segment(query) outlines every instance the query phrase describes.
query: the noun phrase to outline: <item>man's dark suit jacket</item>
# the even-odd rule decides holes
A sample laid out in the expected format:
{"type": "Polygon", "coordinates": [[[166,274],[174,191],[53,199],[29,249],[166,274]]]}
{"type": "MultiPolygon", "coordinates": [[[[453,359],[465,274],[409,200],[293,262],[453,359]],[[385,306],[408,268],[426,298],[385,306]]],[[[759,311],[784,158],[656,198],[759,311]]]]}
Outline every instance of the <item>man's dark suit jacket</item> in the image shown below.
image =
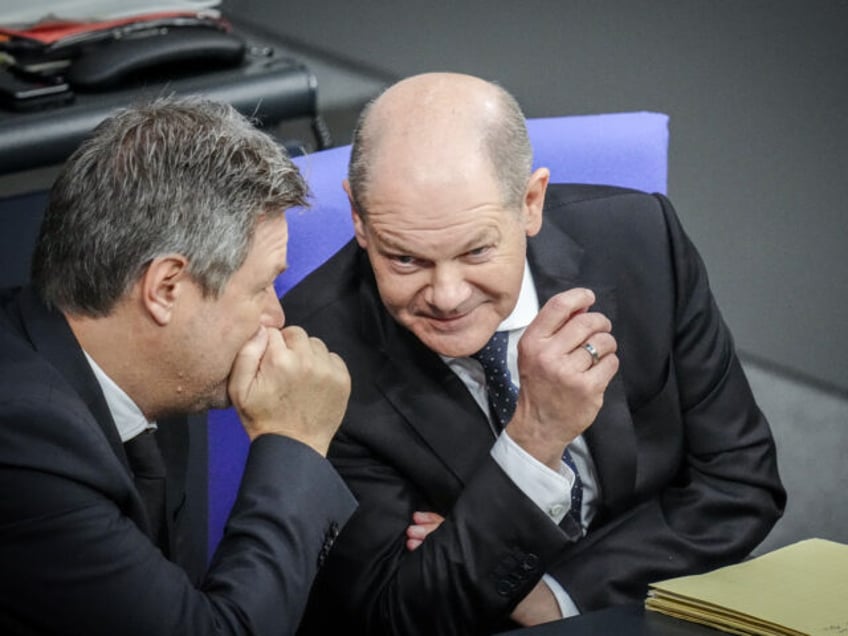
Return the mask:
{"type": "Polygon", "coordinates": [[[132,477],[118,433],[94,375],[64,317],[45,308],[30,289],[0,294],[0,617],[0,633],[145,635],[186,634],[288,634],[294,632],[307,598],[309,584],[318,567],[318,560],[355,506],[350,493],[327,462],[307,446],[281,436],[263,435],[251,444],[243,481],[227,530],[207,572],[205,565],[205,532],[193,541],[187,521],[184,480],[187,422],[161,421],[159,433],[169,436],[163,447],[169,471],[167,501],[173,563],[150,541],[147,514],[132,477]]]}
{"type": "Polygon", "coordinates": [[[486,418],[458,377],[383,309],[365,253],[353,241],[283,298],[288,324],[299,324],[345,358],[354,381],[346,418],[332,445],[329,456],[361,503],[341,534],[313,590],[302,632],[316,634],[344,627],[344,633],[437,634],[487,633],[509,626],[506,617],[545,572],[554,576],[583,611],[644,599],[649,582],[680,574],[698,572],[743,559],[766,535],[782,512],[785,496],[778,475],[773,442],[767,422],[756,405],[709,288],[704,266],[666,198],[611,187],[553,185],[549,189],[541,233],[529,241],[528,258],[541,304],[556,293],[579,285],[593,289],[598,297],[595,309],[609,316],[619,346],[620,370],[606,392],[604,405],[585,437],[598,471],[600,490],[599,511],[585,538],[575,543],[517,488],[489,455],[493,440],[486,418]],[[415,552],[406,551],[404,532],[416,510],[433,510],[447,519],[415,552]]]}

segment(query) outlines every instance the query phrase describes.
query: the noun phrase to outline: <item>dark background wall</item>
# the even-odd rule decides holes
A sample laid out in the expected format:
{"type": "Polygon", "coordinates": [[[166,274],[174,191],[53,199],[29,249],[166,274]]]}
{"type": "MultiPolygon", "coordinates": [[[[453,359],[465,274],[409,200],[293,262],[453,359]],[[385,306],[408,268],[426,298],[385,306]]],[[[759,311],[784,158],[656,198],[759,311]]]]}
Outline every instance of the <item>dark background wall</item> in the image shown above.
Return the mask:
{"type": "Polygon", "coordinates": [[[848,2],[844,0],[624,0],[467,0],[463,2],[353,2],[338,0],[308,3],[283,3],[270,0],[231,0],[223,6],[231,14],[337,58],[395,77],[431,70],[465,71],[498,81],[517,96],[528,116],[647,110],[669,113],[671,132],[669,192],[708,266],[716,294],[742,353],[848,395],[848,209],[848,2]]]}

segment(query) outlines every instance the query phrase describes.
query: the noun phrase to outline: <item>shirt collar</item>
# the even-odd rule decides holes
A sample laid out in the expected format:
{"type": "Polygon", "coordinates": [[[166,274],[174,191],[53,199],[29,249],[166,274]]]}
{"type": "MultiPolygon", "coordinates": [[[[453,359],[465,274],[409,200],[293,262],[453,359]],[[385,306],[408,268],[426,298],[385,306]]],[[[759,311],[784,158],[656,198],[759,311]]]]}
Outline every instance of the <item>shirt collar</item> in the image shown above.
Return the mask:
{"type": "Polygon", "coordinates": [[[538,313],[539,309],[539,304],[535,284],[528,263],[525,261],[523,276],[518,299],[515,307],[511,313],[499,326],[497,331],[512,331],[525,328],[529,325],[538,313]]]}
{"type": "Polygon", "coordinates": [[[103,393],[107,406],[114,421],[122,442],[126,442],[148,429],[156,429],[156,424],[147,420],[141,410],[125,391],[118,386],[99,366],[87,352],[83,351],[88,362],[103,393]]]}

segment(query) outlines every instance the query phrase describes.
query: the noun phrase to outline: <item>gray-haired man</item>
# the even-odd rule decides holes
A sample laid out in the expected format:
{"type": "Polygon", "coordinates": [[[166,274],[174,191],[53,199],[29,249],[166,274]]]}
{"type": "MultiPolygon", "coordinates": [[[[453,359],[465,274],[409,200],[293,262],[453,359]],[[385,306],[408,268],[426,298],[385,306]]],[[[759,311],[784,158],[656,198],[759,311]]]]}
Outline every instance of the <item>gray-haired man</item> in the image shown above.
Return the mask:
{"type": "Polygon", "coordinates": [[[284,210],[304,202],[306,187],[295,167],[275,142],[228,106],[198,99],[165,99],[125,110],[103,122],[70,159],[53,188],[33,262],[33,287],[0,293],[0,629],[3,633],[120,634],[283,634],[295,631],[319,558],[353,510],[354,501],[324,457],[347,403],[351,379],[342,360],[300,328],[284,328],[284,314],[274,294],[273,281],[286,266],[287,232],[284,210]],[[185,443],[185,423],[166,419],[234,403],[251,442],[244,478],[224,536],[207,572],[188,572],[179,566],[198,542],[184,535],[185,493],[180,478],[185,467],[179,444],[163,448],[166,462],[159,458],[153,430],[185,443]],[[170,469],[163,491],[162,464],[170,469]]]}

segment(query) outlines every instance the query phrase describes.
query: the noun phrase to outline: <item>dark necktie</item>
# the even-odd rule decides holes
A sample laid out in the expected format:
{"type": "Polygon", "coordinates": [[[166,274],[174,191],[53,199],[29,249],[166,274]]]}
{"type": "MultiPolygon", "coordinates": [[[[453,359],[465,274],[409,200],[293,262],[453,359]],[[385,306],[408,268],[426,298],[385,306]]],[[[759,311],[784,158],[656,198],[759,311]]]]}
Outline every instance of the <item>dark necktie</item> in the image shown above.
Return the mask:
{"type": "MultiPolygon", "coordinates": [[[[480,362],[484,370],[491,417],[494,422],[501,431],[512,417],[516,406],[519,391],[511,379],[507,358],[508,332],[496,332],[482,350],[470,356],[480,362]]],[[[582,492],[582,481],[570,453],[567,447],[563,455],[563,460],[576,477],[571,492],[571,508],[569,513],[579,525],[581,518],[582,492]]]]}
{"type": "Polygon", "coordinates": [[[165,481],[166,473],[165,464],[155,436],[153,429],[149,429],[124,443],[124,447],[131,468],[136,486],[145,504],[151,528],[151,538],[158,547],[167,555],[168,551],[168,539],[165,508],[165,481]]]}

